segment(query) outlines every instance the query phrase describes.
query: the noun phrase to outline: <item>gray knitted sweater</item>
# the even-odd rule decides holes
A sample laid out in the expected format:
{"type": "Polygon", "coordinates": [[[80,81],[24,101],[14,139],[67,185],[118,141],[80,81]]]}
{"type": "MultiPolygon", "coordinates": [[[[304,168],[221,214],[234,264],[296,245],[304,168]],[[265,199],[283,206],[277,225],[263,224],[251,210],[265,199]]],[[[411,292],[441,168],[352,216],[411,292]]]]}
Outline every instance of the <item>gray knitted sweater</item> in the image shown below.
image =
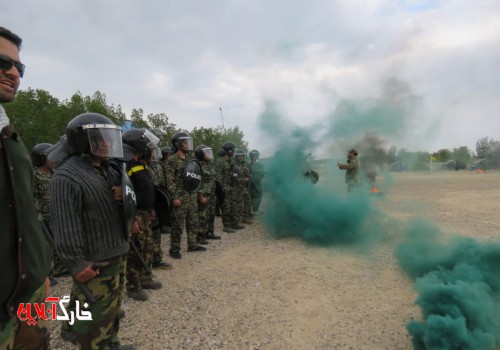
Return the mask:
{"type": "Polygon", "coordinates": [[[129,250],[129,244],[124,234],[119,205],[114,196],[106,179],[99,174],[93,166],[90,158],[86,155],[72,155],[52,176],[49,189],[50,193],[50,212],[53,229],[55,249],[74,276],[92,262],[98,262],[124,254],[129,250]]]}

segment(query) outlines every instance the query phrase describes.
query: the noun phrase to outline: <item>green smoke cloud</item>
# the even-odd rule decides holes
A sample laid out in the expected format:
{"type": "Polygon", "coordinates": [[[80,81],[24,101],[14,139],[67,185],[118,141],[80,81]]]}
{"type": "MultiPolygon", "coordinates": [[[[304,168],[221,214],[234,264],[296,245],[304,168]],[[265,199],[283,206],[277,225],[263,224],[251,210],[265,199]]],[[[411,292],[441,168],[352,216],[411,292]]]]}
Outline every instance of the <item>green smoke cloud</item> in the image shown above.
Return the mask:
{"type": "Polygon", "coordinates": [[[264,220],[269,232],[278,237],[300,237],[309,243],[327,246],[350,243],[367,243],[381,237],[380,228],[374,217],[375,210],[371,203],[367,193],[361,191],[357,193],[346,195],[347,187],[343,184],[341,193],[335,190],[334,182],[344,182],[344,172],[337,169],[333,180],[326,177],[324,169],[315,169],[309,161],[308,155],[314,152],[321,144],[323,137],[319,135],[317,125],[307,128],[294,126],[281,117],[274,104],[268,103],[265,110],[260,119],[263,130],[276,141],[276,154],[265,163],[265,193],[268,200],[264,220]],[[320,180],[317,184],[313,184],[309,177],[303,175],[312,168],[320,173],[320,180]]]}
{"type": "Polygon", "coordinates": [[[420,293],[416,303],[421,307],[423,320],[409,322],[406,327],[413,338],[414,349],[493,349],[500,344],[500,317],[499,313],[500,281],[500,245],[496,243],[480,243],[472,239],[458,236],[445,237],[436,226],[421,220],[412,222],[403,242],[396,248],[395,254],[403,270],[415,280],[415,289],[420,293]]]}

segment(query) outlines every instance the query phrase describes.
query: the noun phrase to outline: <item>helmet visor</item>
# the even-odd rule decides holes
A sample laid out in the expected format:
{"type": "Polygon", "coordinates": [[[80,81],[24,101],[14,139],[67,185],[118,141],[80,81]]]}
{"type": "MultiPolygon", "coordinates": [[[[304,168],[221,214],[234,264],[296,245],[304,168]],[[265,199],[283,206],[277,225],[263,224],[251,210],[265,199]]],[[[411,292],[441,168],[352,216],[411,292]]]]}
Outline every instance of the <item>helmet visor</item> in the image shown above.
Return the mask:
{"type": "Polygon", "coordinates": [[[204,158],[206,161],[213,161],[214,157],[213,153],[212,148],[206,147],[208,148],[203,148],[203,152],[204,158]]]}
{"type": "Polygon", "coordinates": [[[155,145],[157,145],[159,142],[160,141],[158,137],[151,132],[150,130],[146,129],[145,130],[143,135],[150,141],[150,144],[155,145]]]}
{"type": "Polygon", "coordinates": [[[150,160],[153,162],[157,162],[162,159],[162,157],[161,150],[155,146],[151,146],[153,147],[150,147],[151,151],[151,156],[150,160]]]}
{"type": "Polygon", "coordinates": [[[123,157],[123,151],[121,127],[115,125],[105,124],[92,124],[88,125],[84,125],[82,129],[87,129],[87,133],[89,140],[91,154],[101,158],[116,158],[123,157]]]}
{"type": "Polygon", "coordinates": [[[178,143],[179,141],[179,148],[185,151],[192,151],[193,149],[193,140],[191,137],[187,136],[182,136],[184,137],[180,137],[178,143]]]}

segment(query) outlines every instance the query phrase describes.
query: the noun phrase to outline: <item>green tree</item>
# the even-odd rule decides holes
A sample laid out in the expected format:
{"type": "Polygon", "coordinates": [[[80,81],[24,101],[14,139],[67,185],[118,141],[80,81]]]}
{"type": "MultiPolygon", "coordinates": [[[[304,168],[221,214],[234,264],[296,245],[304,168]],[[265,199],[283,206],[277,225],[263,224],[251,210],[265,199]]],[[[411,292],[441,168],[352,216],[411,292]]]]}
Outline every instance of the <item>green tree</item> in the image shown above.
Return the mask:
{"type": "Polygon", "coordinates": [[[451,158],[451,151],[447,149],[440,149],[434,154],[432,155],[437,157],[437,161],[445,163],[443,162],[445,162],[449,161],[451,158]]]}
{"type": "Polygon", "coordinates": [[[167,115],[163,113],[158,114],[149,114],[147,117],[147,121],[148,129],[160,139],[159,146],[162,147],[171,145],[171,140],[176,131],[176,125],[169,122],[169,119],[167,115]]]}
{"type": "Polygon", "coordinates": [[[30,149],[35,145],[42,142],[55,143],[59,139],[60,131],[61,120],[64,120],[64,115],[61,110],[59,100],[46,91],[40,89],[34,90],[30,88],[27,90],[22,90],[18,91],[16,98],[13,102],[5,105],[6,112],[10,120],[22,137],[27,148],[30,149]]]}
{"type": "Polygon", "coordinates": [[[472,157],[471,152],[468,148],[467,146],[461,146],[461,147],[453,149],[452,153],[451,154],[451,158],[457,161],[463,162],[463,163],[467,164],[471,162],[472,157]]]}
{"type": "Polygon", "coordinates": [[[215,154],[219,150],[223,143],[230,141],[235,143],[237,147],[248,151],[248,143],[244,139],[244,135],[242,131],[237,127],[226,129],[221,126],[214,128],[196,127],[189,133],[193,138],[193,142],[195,147],[201,144],[207,145],[212,148],[215,154]]]}
{"type": "Polygon", "coordinates": [[[478,158],[487,158],[488,154],[490,153],[494,146],[496,141],[487,137],[482,138],[476,142],[476,153],[478,158]]]}

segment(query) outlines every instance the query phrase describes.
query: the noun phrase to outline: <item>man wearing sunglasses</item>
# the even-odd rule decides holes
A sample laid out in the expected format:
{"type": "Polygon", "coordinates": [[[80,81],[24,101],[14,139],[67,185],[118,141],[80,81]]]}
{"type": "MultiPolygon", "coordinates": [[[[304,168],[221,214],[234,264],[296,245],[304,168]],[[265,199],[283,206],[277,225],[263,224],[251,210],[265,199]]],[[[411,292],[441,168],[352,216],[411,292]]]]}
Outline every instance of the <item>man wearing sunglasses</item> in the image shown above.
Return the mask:
{"type": "MultiPolygon", "coordinates": [[[[19,321],[17,313],[20,303],[43,303],[48,292],[50,264],[49,249],[36,214],[33,196],[33,169],[30,159],[30,155],[21,138],[11,125],[2,105],[0,105],[0,264],[1,271],[0,288],[0,349],[49,349],[48,321],[36,317],[34,325],[28,325],[26,312],[22,317],[26,321],[19,321]]],[[[19,55],[22,39],[7,29],[0,26],[0,104],[13,101],[20,83],[20,79],[24,73],[24,66],[20,61],[19,55]]]]}

